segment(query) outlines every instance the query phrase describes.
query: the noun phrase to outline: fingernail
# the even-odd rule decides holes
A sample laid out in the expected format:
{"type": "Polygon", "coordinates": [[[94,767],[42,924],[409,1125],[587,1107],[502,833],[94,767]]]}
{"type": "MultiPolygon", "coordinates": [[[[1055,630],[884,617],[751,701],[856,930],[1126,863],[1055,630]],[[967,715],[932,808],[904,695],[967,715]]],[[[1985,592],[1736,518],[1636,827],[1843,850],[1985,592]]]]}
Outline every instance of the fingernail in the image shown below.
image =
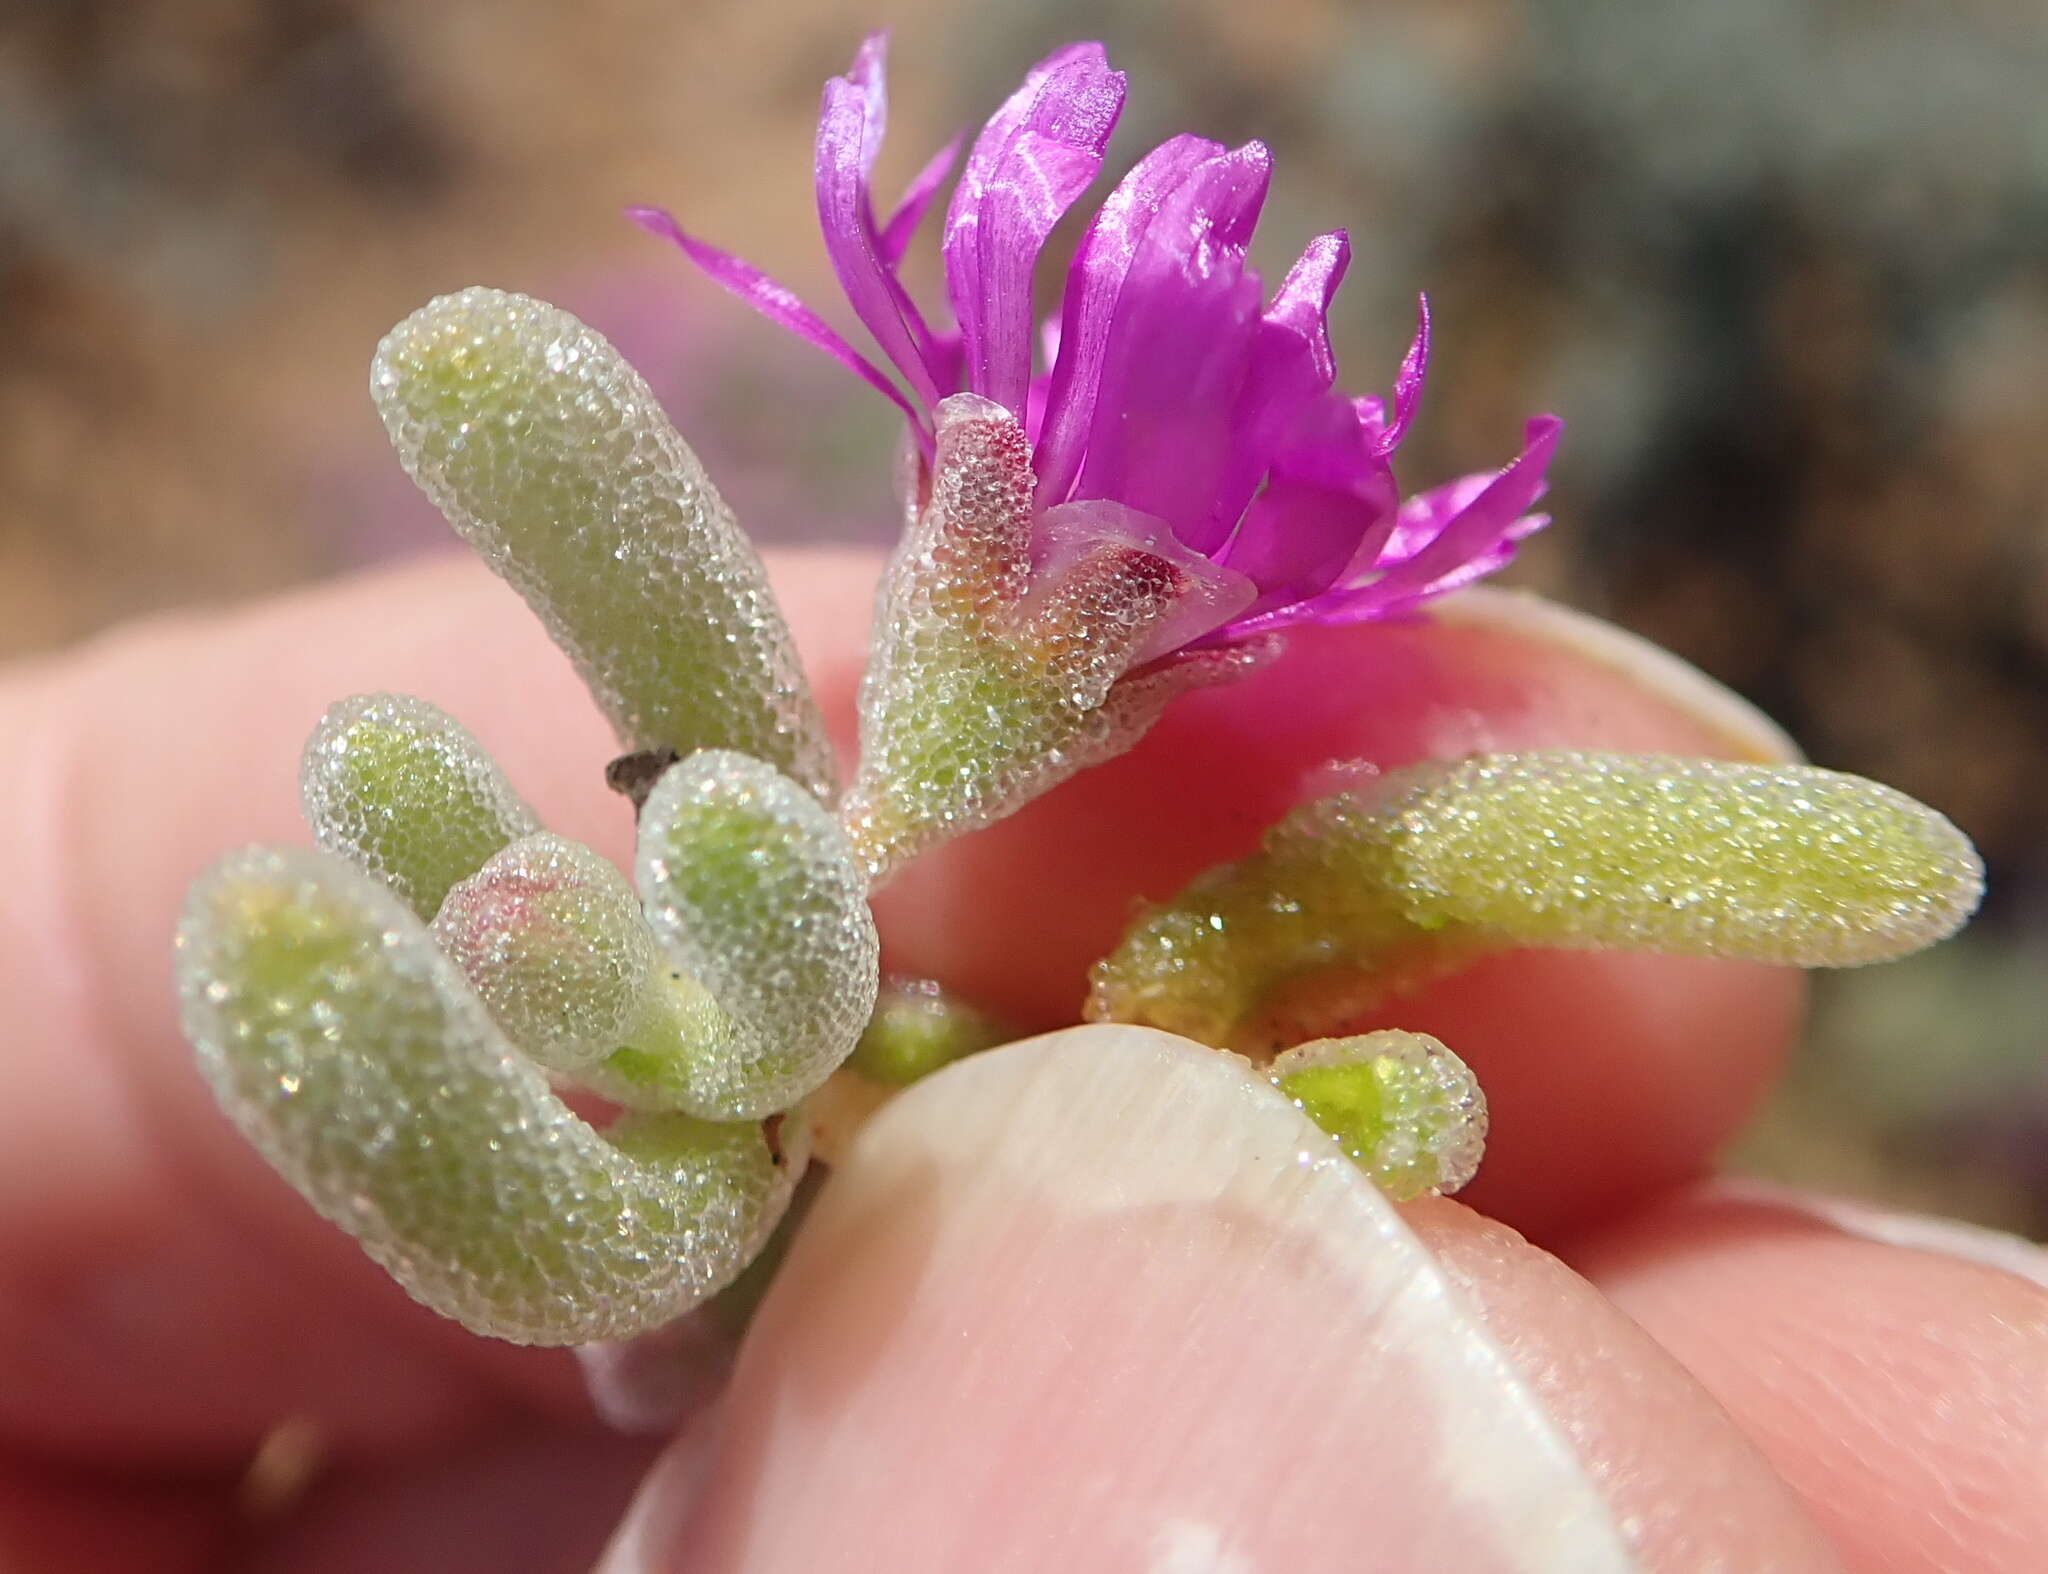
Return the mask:
{"type": "Polygon", "coordinates": [[[1796,1211],[1850,1235],[1889,1245],[1934,1253],[1993,1268],[2048,1288],[2048,1248],[2008,1232],[1952,1219],[1890,1209],[1857,1200],[1807,1192],[1763,1181],[1743,1179],[1720,1182],[1715,1189],[1722,1195],[1796,1211]]]}
{"type": "Polygon", "coordinates": [[[857,1546],[865,1568],[1236,1573],[1338,1566],[1520,1571],[1631,1569],[1621,1531],[1561,1433],[1427,1251],[1335,1145],[1244,1063],[1149,1029],[1104,1025],[1069,1030],[965,1060],[908,1090],[865,1129],[830,1182],[751,1332],[723,1412],[721,1447],[691,1511],[606,1571],[826,1568],[857,1546]]]}
{"type": "Polygon", "coordinates": [[[1742,697],[1671,652],[1616,625],[1528,592],[1482,585],[1436,603],[1431,610],[1433,621],[1455,627],[1479,628],[1550,644],[1627,677],[1697,723],[1709,736],[1718,740],[1726,757],[1766,763],[1800,762],[1804,757],[1798,746],[1776,723],[1742,697]]]}

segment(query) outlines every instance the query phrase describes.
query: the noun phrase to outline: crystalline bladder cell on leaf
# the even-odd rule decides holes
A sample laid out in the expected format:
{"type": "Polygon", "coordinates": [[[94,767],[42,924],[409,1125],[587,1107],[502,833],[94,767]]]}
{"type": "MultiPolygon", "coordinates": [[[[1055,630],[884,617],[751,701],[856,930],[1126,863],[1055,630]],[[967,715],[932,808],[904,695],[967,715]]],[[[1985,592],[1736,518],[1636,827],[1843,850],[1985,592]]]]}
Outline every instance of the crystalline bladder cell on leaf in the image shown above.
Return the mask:
{"type": "Polygon", "coordinates": [[[1397,1200],[1459,1190],[1478,1172],[1488,1123],[1486,1102],[1470,1069],[1435,1037],[1397,1030],[1382,1030],[1358,1036],[1315,1040],[1279,1054],[1268,1069],[1271,1080],[1342,1147],[1381,1188],[1397,1200]]]}
{"type": "Polygon", "coordinates": [[[644,381],[602,337],[556,306],[498,290],[472,289],[431,302],[393,330],[376,351],[371,392],[404,465],[457,531],[528,600],[632,750],[735,749],[765,760],[822,796],[832,789],[832,761],[823,728],[759,558],[644,381]]]}
{"type": "Polygon", "coordinates": [[[390,887],[422,918],[432,919],[447,892],[511,842],[541,829],[538,821],[478,742],[453,719],[421,699],[379,693],[345,700],[329,708],[307,743],[300,763],[303,813],[320,844],[390,887]]]}
{"type": "Polygon", "coordinates": [[[1880,784],[1811,767],[1556,751],[1423,764],[1393,773],[1371,787],[1303,805],[1274,828],[1253,857],[1206,873],[1173,900],[1146,913],[1092,976],[1091,1016],[1144,1022],[1217,1044],[1269,1053],[1488,951],[1518,946],[1636,949],[1804,966],[1849,966],[1904,956],[1959,929],[1982,896],[1982,865],[1965,837],[1939,814],[1880,784]]]}
{"type": "Polygon", "coordinates": [[[184,1025],[220,1101],[242,1131],[323,1215],[350,1232],[413,1296],[478,1332],[520,1342],[557,1344],[629,1337],[664,1323],[717,1290],[743,1268],[786,1205],[790,1183],[756,1124],[716,1124],[676,1114],[627,1118],[602,1135],[565,1106],[537,1067],[515,1051],[422,924],[389,891],[326,854],[255,851],[226,858],[194,887],[178,938],[184,1025]]]}

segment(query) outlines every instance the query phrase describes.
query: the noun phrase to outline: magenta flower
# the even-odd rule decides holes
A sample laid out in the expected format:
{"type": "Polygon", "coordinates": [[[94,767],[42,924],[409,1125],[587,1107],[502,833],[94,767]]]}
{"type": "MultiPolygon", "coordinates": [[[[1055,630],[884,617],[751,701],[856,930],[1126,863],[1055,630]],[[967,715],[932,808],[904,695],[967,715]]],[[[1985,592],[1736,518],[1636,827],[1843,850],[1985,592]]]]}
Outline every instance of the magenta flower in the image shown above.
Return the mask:
{"type": "Polygon", "coordinates": [[[1268,301],[1246,255],[1270,179],[1270,151],[1257,141],[1232,150],[1192,134],[1172,138],[1141,159],[1103,203],[1078,244],[1058,314],[1034,333],[1031,280],[1049,232],[1097,176],[1126,86],[1097,43],[1068,45],[1036,66],[975,139],[946,215],[942,245],[952,328],[927,318],[898,279],[900,261],[956,159],[957,141],[925,165],[887,220],[877,223],[869,183],[885,124],[884,35],[865,40],[848,73],[825,86],[817,142],[815,185],[827,252],[850,305],[902,379],[900,386],[787,290],[750,265],[687,234],[660,209],[633,209],[633,217],[765,315],[822,348],[901,406],[925,463],[933,457],[935,407],[945,396],[968,391],[1003,405],[1025,427],[1034,477],[1033,579],[1056,572],[1103,541],[1122,541],[1169,559],[1200,587],[1146,654],[1234,643],[1300,623],[1336,624],[1392,616],[1498,569],[1546,518],[1532,513],[1562,426],[1548,415],[1528,422],[1523,452],[1508,466],[1401,500],[1390,463],[1420,401],[1430,344],[1426,301],[1388,402],[1339,391],[1326,318],[1350,256],[1342,230],[1313,239],[1268,301]]]}

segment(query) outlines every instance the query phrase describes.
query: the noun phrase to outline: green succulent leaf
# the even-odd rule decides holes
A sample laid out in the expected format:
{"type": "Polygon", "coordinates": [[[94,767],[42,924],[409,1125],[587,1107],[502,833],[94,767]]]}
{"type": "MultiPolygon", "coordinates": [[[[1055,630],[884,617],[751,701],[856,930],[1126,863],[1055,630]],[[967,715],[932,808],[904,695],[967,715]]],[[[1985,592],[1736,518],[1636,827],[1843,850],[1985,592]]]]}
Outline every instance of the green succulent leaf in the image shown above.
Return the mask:
{"type": "Polygon", "coordinates": [[[416,1298],[477,1332],[521,1343],[564,1344],[632,1337],[663,1324],[733,1280],[786,1207],[790,1186],[757,1125],[716,1124],[681,1115],[632,1116],[602,1135],[563,1105],[534,1064],[515,1052],[416,916],[370,878],[327,854],[257,849],[223,859],[193,887],[177,942],[184,1025],[223,1108],[266,1157],[326,1217],[346,1230],[416,1298]]]}
{"type": "Polygon", "coordinates": [[[573,662],[631,751],[733,749],[767,760],[820,797],[832,792],[832,759],[821,722],[759,558],[646,384],[607,341],[566,312],[524,296],[477,288],[437,299],[391,330],[372,362],[372,393],[403,464],[461,535],[523,595],[573,662]]]}
{"type": "Polygon", "coordinates": [[[1460,1190],[1478,1170],[1488,1125],[1487,1107],[1475,1077],[1460,1059],[1432,1036],[1397,1030],[1382,1030],[1358,1036],[1316,1040],[1281,1053],[1269,1068],[1270,1079],[1395,1200],[1460,1190]]]}
{"type": "Polygon", "coordinates": [[[867,900],[867,875],[834,817],[798,785],[762,762],[726,751],[703,751],[670,768],[651,792],[641,816],[635,874],[648,917],[671,971],[630,1043],[584,1077],[600,1091],[633,1105],[680,1108],[717,1120],[766,1116],[786,1109],[825,1080],[852,1053],[877,997],[879,942],[867,900]]]}
{"type": "Polygon", "coordinates": [[[420,918],[432,919],[449,890],[513,841],[537,831],[540,824],[478,742],[459,723],[421,699],[375,693],[345,700],[328,709],[307,743],[301,763],[302,810],[319,843],[390,887],[420,918]]]}
{"type": "Polygon", "coordinates": [[[568,1072],[601,1059],[629,1040],[650,1008],[650,996],[668,970],[630,882],[609,861],[577,843],[543,832],[510,844],[449,892],[431,926],[436,939],[460,968],[516,1048],[546,1066],[568,1072]]]}
{"type": "Polygon", "coordinates": [[[1889,787],[1808,766],[1560,751],[1479,756],[1398,770],[1370,787],[1303,805],[1274,828],[1253,857],[1203,874],[1175,899],[1147,912],[1094,972],[1090,1016],[1155,1025],[1212,1043],[1265,1053],[1326,1031],[1379,1002],[1495,950],[1519,946],[1632,949],[1806,966],[1848,966],[1897,958],[1946,937],[1964,923],[1982,895],[1982,865],[1966,838],[1942,816],[1889,787]]]}
{"type": "Polygon", "coordinates": [[[873,1014],[847,1064],[871,1080],[892,1087],[908,1086],[957,1059],[994,1047],[1011,1036],[985,1014],[948,995],[935,981],[894,977],[883,981],[873,1014]]]}

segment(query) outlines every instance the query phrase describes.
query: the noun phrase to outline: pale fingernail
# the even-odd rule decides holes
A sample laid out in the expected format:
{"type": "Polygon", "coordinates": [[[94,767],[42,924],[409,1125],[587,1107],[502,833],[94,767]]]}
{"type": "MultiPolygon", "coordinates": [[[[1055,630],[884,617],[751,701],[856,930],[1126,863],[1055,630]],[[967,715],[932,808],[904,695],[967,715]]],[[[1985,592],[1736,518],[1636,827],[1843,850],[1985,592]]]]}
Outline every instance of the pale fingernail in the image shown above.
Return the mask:
{"type": "Polygon", "coordinates": [[[1763,763],[1798,762],[1805,757],[1795,742],[1775,722],[1745,699],[1671,652],[1616,625],[1528,592],[1480,585],[1434,604],[1429,615],[1440,624],[1498,631],[1559,647],[1625,676],[1691,718],[1723,744],[1726,757],[1763,763]]]}
{"type": "Polygon", "coordinates": [[[1938,1254],[1993,1268],[2048,1288],[2048,1247],[2007,1232],[1952,1219],[1890,1209],[1857,1200],[1808,1192],[1763,1181],[1741,1179],[1718,1182],[1714,1189],[1720,1195],[1797,1212],[1853,1236],[1888,1245],[1938,1254]]]}
{"type": "Polygon", "coordinates": [[[1072,1029],[963,1061],[905,1092],[863,1132],[822,1195],[750,1337],[727,1401],[720,1452],[688,1518],[658,1538],[641,1529],[606,1571],[826,1568],[857,1546],[862,1568],[1205,1574],[1359,1566],[1472,1571],[1616,1571],[1634,1568],[1623,1534],[1556,1426],[1426,1250],[1335,1144],[1244,1063],[1149,1029],[1106,1025],[1072,1029]]]}

